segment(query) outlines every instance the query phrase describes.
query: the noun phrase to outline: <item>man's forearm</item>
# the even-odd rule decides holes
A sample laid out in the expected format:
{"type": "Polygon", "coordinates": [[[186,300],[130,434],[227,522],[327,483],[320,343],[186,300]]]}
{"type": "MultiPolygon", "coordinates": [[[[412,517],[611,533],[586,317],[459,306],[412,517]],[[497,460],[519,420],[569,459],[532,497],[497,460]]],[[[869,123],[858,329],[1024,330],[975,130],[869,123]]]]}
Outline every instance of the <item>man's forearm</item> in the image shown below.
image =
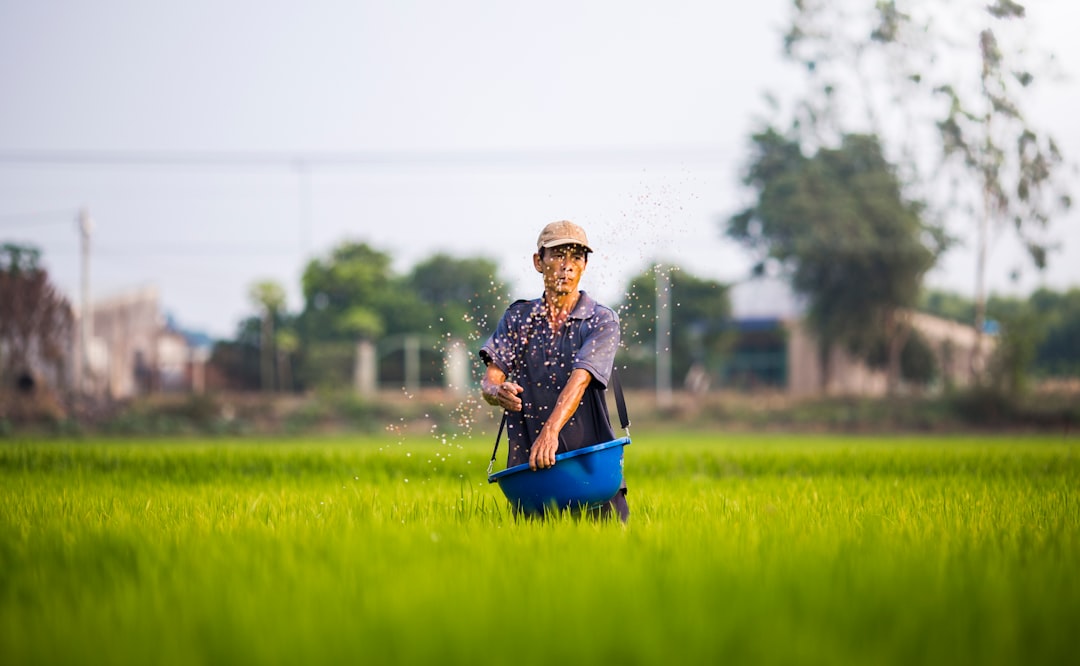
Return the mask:
{"type": "Polygon", "coordinates": [[[586,369],[574,369],[566,385],[560,393],[551,414],[543,427],[542,432],[550,429],[550,434],[557,438],[562,429],[573,416],[579,406],[586,389],[593,377],[586,369]]]}

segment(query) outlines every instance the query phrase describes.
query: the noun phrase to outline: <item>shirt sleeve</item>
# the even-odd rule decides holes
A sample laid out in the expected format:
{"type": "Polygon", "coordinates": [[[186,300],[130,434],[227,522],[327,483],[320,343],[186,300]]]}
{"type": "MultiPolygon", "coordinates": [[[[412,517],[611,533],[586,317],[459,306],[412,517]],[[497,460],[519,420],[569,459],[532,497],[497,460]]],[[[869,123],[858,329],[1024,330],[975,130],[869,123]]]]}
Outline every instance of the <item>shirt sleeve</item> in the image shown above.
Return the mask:
{"type": "Polygon", "coordinates": [[[512,376],[516,367],[517,352],[515,346],[514,341],[518,335],[516,323],[520,315],[516,313],[518,309],[515,304],[505,311],[494,331],[480,348],[479,355],[485,365],[494,364],[508,376],[512,376]]]}
{"type": "Polygon", "coordinates": [[[574,367],[588,370],[593,378],[606,388],[609,382],[620,340],[619,320],[615,312],[608,307],[598,306],[594,315],[589,321],[588,330],[582,345],[575,358],[574,367]]]}

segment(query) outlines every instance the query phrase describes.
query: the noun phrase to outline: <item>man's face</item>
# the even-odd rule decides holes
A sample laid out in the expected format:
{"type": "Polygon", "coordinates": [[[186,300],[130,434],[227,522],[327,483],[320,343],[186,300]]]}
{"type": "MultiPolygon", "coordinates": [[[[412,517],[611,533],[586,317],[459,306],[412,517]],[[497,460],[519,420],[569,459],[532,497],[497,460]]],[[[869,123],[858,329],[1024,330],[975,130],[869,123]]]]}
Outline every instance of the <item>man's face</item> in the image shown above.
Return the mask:
{"type": "Polygon", "coordinates": [[[534,264],[538,272],[543,275],[545,290],[560,295],[573,293],[577,291],[580,280],[587,264],[587,254],[584,248],[578,245],[565,245],[544,249],[542,259],[539,253],[534,255],[534,264]]]}

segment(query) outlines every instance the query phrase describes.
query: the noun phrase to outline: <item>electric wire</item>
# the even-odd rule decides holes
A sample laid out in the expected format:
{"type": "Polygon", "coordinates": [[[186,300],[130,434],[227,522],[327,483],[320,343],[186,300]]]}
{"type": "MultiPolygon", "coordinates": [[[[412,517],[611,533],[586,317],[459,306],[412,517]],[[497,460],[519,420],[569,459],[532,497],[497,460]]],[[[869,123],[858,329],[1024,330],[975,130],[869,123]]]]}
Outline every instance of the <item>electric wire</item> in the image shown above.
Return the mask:
{"type": "Polygon", "coordinates": [[[444,168],[495,167],[619,166],[630,168],[676,164],[728,166],[734,150],[717,145],[603,148],[498,150],[336,151],[314,152],[260,151],[83,150],[0,150],[0,165],[31,166],[123,167],[266,168],[306,169],[317,168],[363,169],[393,167],[440,167],[444,168]]]}

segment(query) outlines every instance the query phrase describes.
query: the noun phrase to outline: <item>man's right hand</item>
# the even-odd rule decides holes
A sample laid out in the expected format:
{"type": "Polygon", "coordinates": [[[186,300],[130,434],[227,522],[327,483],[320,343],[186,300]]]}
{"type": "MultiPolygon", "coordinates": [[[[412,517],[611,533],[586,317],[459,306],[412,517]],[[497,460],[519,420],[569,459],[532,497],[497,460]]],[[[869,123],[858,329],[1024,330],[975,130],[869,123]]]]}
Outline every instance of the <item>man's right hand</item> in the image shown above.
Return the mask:
{"type": "Polygon", "coordinates": [[[488,367],[481,385],[483,396],[486,402],[494,406],[498,406],[505,410],[517,412],[522,410],[522,402],[520,395],[524,388],[514,382],[508,381],[504,373],[492,363],[488,367]]]}
{"type": "Polygon", "coordinates": [[[510,381],[506,381],[499,384],[496,388],[495,399],[495,404],[508,411],[518,412],[522,410],[522,402],[520,395],[523,391],[523,387],[510,381]]]}

